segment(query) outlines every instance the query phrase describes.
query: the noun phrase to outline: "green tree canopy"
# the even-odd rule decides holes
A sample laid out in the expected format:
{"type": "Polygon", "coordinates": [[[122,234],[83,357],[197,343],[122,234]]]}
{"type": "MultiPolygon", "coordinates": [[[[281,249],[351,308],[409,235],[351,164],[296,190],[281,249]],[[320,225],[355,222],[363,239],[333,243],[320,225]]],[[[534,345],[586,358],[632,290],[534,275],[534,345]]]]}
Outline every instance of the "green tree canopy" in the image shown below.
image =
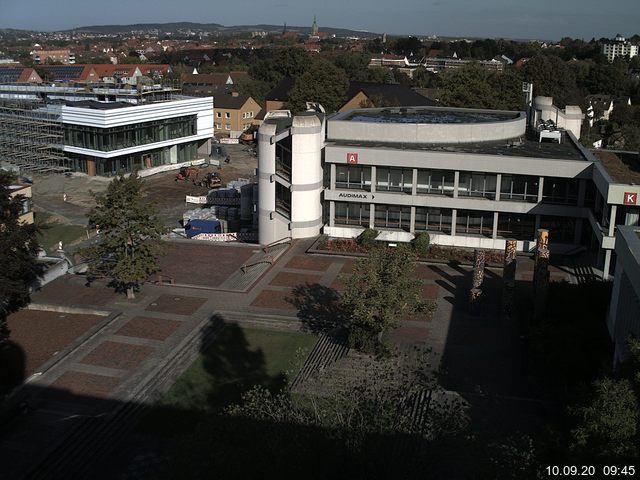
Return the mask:
{"type": "Polygon", "coordinates": [[[494,109],[517,110],[523,108],[524,99],[521,89],[521,78],[519,72],[509,67],[502,72],[488,71],[475,62],[458,69],[445,71],[440,74],[440,80],[442,91],[440,99],[443,105],[454,107],[487,108],[494,109]]]}
{"type": "Polygon", "coordinates": [[[383,336],[398,325],[399,316],[409,313],[424,312],[435,308],[434,302],[422,302],[419,291],[421,281],[414,276],[415,264],[415,254],[407,247],[390,248],[381,246],[372,248],[367,257],[358,262],[344,292],[342,302],[349,320],[349,342],[351,347],[369,353],[382,353],[386,350],[383,340],[383,336]]]}
{"type": "Polygon", "coordinates": [[[305,73],[297,78],[294,85],[289,94],[289,108],[297,112],[304,110],[305,106],[305,102],[320,102],[328,113],[337,111],[344,102],[346,93],[349,83],[347,76],[344,71],[325,59],[317,59],[309,68],[305,73]]]}
{"type": "Polygon", "coordinates": [[[560,108],[573,104],[577,105],[581,104],[581,96],[576,84],[576,79],[574,73],[569,67],[561,58],[554,55],[539,55],[526,62],[524,69],[524,79],[534,84],[534,95],[546,96],[553,97],[554,104],[560,108]]]}
{"type": "Polygon", "coordinates": [[[27,199],[21,195],[11,196],[10,186],[15,182],[15,177],[8,172],[0,169],[0,347],[8,338],[9,333],[6,323],[7,316],[28,304],[30,300],[29,288],[42,272],[41,266],[36,260],[39,247],[36,237],[37,229],[33,224],[21,224],[19,218],[23,210],[23,203],[27,199]]]}
{"type": "Polygon", "coordinates": [[[122,175],[111,181],[105,194],[96,195],[96,207],[92,209],[89,215],[89,224],[100,229],[100,242],[86,251],[90,262],[90,275],[103,275],[111,279],[111,284],[119,291],[126,291],[128,297],[133,298],[139,285],[148,279],[151,274],[160,270],[156,258],[161,250],[160,237],[168,229],[157,219],[154,207],[142,202],[141,190],[143,182],[134,171],[128,178],[122,175]]]}

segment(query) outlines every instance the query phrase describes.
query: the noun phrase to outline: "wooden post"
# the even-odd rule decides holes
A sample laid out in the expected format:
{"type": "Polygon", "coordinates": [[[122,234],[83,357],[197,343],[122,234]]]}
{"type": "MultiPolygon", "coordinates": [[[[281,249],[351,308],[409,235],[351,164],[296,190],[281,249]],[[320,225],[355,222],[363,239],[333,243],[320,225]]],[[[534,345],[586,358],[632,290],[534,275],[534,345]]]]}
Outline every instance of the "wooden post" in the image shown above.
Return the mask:
{"type": "Polygon", "coordinates": [[[548,270],[550,256],[548,239],[549,233],[547,229],[538,229],[535,255],[534,276],[533,282],[534,294],[534,317],[537,321],[544,315],[546,308],[548,294],[549,280],[549,268],[548,270]]]}
{"type": "Polygon", "coordinates": [[[480,288],[483,282],[484,277],[485,261],[485,250],[475,249],[474,252],[474,264],[472,280],[472,289],[476,289],[480,288]]]}
{"type": "Polygon", "coordinates": [[[503,317],[509,321],[513,316],[515,308],[515,278],[517,265],[517,261],[516,257],[517,253],[517,240],[513,239],[507,239],[505,247],[505,255],[503,271],[503,284],[502,307],[503,317]]]}

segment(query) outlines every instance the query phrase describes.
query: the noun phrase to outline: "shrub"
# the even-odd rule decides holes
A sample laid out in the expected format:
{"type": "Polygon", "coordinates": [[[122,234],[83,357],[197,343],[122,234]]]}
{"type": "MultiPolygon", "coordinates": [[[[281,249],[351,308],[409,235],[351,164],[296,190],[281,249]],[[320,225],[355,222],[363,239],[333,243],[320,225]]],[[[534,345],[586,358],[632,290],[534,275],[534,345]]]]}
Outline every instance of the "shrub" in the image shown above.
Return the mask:
{"type": "Polygon", "coordinates": [[[366,247],[370,247],[375,244],[375,240],[379,233],[376,229],[366,228],[357,238],[357,242],[361,245],[366,247]]]}
{"type": "Polygon", "coordinates": [[[426,232],[422,232],[417,234],[413,240],[412,243],[417,255],[421,256],[426,254],[430,244],[430,235],[426,232]]]}

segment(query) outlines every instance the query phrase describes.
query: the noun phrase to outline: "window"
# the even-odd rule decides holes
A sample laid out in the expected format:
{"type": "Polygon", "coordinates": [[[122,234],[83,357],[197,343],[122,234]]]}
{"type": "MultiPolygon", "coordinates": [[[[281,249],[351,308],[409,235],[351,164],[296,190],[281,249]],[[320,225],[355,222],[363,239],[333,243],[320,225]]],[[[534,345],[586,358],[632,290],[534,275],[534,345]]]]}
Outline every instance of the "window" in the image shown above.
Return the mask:
{"type": "Polygon", "coordinates": [[[501,191],[500,200],[513,201],[522,201],[534,203],[537,203],[538,197],[538,185],[539,179],[538,177],[518,175],[503,175],[501,181],[501,191]]]}
{"type": "Polygon", "coordinates": [[[576,219],[571,217],[541,216],[540,221],[540,227],[549,230],[550,241],[554,243],[569,244],[573,244],[574,242],[576,219]]]}
{"type": "Polygon", "coordinates": [[[229,112],[225,112],[225,117],[226,119],[230,119],[230,114],[229,112]]]}
{"type": "Polygon", "coordinates": [[[493,233],[493,212],[466,210],[457,210],[456,231],[456,235],[460,234],[481,235],[489,237],[492,237],[493,233]]]}
{"type": "Polygon", "coordinates": [[[216,116],[217,118],[221,118],[221,112],[217,111],[219,112],[216,112],[216,116]]]}
{"type": "Polygon", "coordinates": [[[336,165],[336,188],[345,189],[356,189],[370,191],[371,189],[371,167],[366,167],[343,165],[336,165]]]}
{"type": "Polygon", "coordinates": [[[416,207],[415,222],[415,231],[428,231],[448,233],[451,233],[452,213],[452,209],[447,209],[416,207]]]}
{"type": "Polygon", "coordinates": [[[413,169],[389,168],[376,168],[376,189],[380,191],[403,192],[411,194],[413,182],[413,169]]]}
{"type": "Polygon", "coordinates": [[[391,205],[383,205],[379,204],[375,206],[375,221],[374,223],[375,227],[398,229],[409,231],[410,229],[410,223],[411,211],[410,207],[391,205]]]}
{"type": "Polygon", "coordinates": [[[341,202],[335,202],[335,212],[334,219],[336,224],[343,225],[356,225],[365,227],[369,227],[370,211],[370,205],[368,204],[341,202]]]}
{"type": "Polygon", "coordinates": [[[454,188],[454,182],[455,172],[446,170],[428,170],[418,169],[417,193],[453,196],[454,188]]]}
{"type": "Polygon", "coordinates": [[[570,179],[550,177],[545,177],[543,184],[543,193],[542,202],[545,203],[558,204],[577,205],[578,199],[578,184],[579,180],[575,179],[570,179]]]}
{"type": "Polygon", "coordinates": [[[484,197],[483,198],[495,199],[496,189],[496,174],[491,174],[468,172],[460,172],[459,176],[458,191],[458,196],[484,197]]]}
{"type": "Polygon", "coordinates": [[[225,130],[231,130],[231,128],[230,124],[226,124],[225,126],[225,130]]]}
{"type": "Polygon", "coordinates": [[[245,112],[243,112],[242,117],[243,119],[247,118],[247,113],[245,112]]]}
{"type": "Polygon", "coordinates": [[[535,238],[535,215],[503,213],[499,213],[498,220],[498,236],[505,238],[513,238],[519,240],[531,240],[535,238]]]}
{"type": "Polygon", "coordinates": [[[287,217],[289,217],[291,208],[291,192],[288,188],[284,186],[279,183],[276,183],[275,194],[276,211],[277,211],[287,217]]]}
{"type": "Polygon", "coordinates": [[[216,123],[215,126],[216,129],[220,129],[222,128],[222,124],[220,123],[216,123]]]}

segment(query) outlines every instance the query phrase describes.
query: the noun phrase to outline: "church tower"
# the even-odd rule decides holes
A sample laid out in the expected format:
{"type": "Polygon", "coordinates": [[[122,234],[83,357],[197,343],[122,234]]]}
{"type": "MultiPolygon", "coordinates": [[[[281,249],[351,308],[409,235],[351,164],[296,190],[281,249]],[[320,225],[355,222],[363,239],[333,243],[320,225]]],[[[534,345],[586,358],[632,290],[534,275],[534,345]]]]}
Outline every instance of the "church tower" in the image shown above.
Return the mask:
{"type": "Polygon", "coordinates": [[[314,18],[311,30],[311,36],[313,37],[317,37],[318,35],[318,28],[316,20],[316,16],[314,14],[314,18]]]}

